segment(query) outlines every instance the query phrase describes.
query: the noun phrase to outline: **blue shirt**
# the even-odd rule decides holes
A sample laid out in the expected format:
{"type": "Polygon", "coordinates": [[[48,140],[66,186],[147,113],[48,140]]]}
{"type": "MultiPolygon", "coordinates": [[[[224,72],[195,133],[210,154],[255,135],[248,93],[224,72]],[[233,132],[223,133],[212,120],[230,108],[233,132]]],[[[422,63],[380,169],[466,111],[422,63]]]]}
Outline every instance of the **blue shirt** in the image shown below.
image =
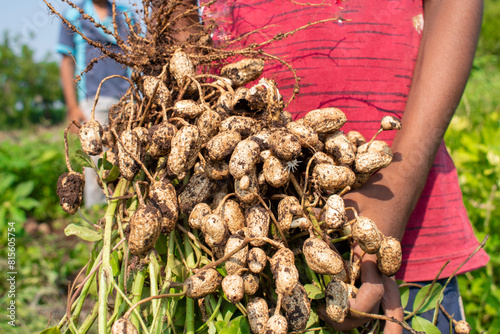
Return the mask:
{"type": "MultiPolygon", "coordinates": [[[[102,52],[98,49],[90,45],[77,33],[72,32],[63,22],[61,26],[58,44],[56,48],[57,52],[66,55],[74,56],[75,62],[75,75],[79,75],[87,66],[92,60],[101,56],[102,52]]],[[[89,72],[83,74],[81,80],[77,83],[78,98],[79,102],[88,98],[93,99],[102,80],[108,76],[117,74],[128,77],[130,71],[124,66],[107,57],[98,61],[89,72]]],[[[81,16],[78,10],[71,8],[65,12],[64,17],[81,32],[91,40],[99,42],[107,48],[116,52],[121,52],[114,37],[104,32],[102,28],[96,28],[92,23],[81,16]]],[[[100,96],[105,96],[119,98],[126,92],[129,86],[129,82],[120,78],[113,78],[103,83],[100,94],[100,96]]],[[[117,12],[116,18],[119,36],[126,42],[129,30],[123,13],[127,13],[128,17],[132,19],[133,14],[128,7],[116,4],[117,12]]],[[[83,9],[85,13],[93,17],[95,21],[100,23],[110,31],[114,31],[112,20],[112,16],[106,17],[104,21],[101,21],[96,14],[92,0],[85,0],[76,6],[83,9]]],[[[112,4],[108,0],[108,12],[112,14],[112,4]]]]}

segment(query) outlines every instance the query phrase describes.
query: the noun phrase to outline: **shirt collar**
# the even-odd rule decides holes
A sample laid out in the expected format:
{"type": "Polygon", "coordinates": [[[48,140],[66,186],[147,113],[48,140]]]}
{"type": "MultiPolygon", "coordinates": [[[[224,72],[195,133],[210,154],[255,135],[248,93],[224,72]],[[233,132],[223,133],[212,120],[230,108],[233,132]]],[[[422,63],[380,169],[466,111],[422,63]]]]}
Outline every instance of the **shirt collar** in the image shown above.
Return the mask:
{"type": "MultiPolygon", "coordinates": [[[[96,22],[98,22],[113,32],[112,15],[108,15],[102,22],[95,11],[95,8],[92,0],[85,0],[84,5],[84,12],[91,16],[96,22]]],[[[97,28],[100,33],[112,44],[116,44],[116,40],[114,37],[104,33],[101,28],[97,28]]],[[[108,9],[108,13],[111,12],[112,8],[111,2],[109,0],[107,1],[108,9]]]]}
{"type": "MultiPolygon", "coordinates": [[[[95,8],[92,0],[85,0],[84,5],[84,11],[98,22],[105,26],[109,26],[112,21],[112,16],[108,15],[102,22],[95,11],[95,8]]],[[[108,11],[112,11],[112,6],[109,0],[107,2],[108,7],[108,11]]]]}

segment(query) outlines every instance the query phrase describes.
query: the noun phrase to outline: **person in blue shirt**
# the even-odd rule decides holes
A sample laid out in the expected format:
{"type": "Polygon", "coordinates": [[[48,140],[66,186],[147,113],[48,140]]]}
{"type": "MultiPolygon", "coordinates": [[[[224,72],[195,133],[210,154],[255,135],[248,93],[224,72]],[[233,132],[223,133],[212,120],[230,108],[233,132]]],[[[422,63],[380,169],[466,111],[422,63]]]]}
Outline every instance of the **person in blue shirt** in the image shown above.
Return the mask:
{"type": "MultiPolygon", "coordinates": [[[[107,57],[97,60],[89,71],[82,74],[80,80],[76,82],[76,76],[82,73],[92,61],[102,56],[102,51],[91,45],[79,34],[68,28],[66,24],[61,23],[57,52],[62,55],[60,66],[60,73],[68,120],[83,123],[89,120],[96,93],[100,83],[105,78],[111,75],[121,75],[129,78],[129,69],[107,57]]],[[[99,43],[104,47],[115,52],[121,52],[115,37],[107,33],[87,19],[75,8],[70,8],[63,14],[66,20],[88,38],[99,43]]],[[[107,124],[109,107],[118,102],[121,97],[129,87],[129,83],[125,80],[118,78],[113,78],[103,83],[95,113],[96,120],[103,125],[107,124]]],[[[84,13],[90,16],[108,30],[114,33],[115,27],[113,20],[113,6],[111,0],[84,0],[80,3],[76,3],[77,7],[83,9],[84,13]]],[[[86,207],[105,202],[105,197],[96,180],[95,171],[87,170],[84,197],[84,202],[86,207]]],[[[122,41],[126,41],[129,29],[126,19],[125,13],[132,19],[132,14],[129,7],[116,4],[116,32],[122,41]]]]}

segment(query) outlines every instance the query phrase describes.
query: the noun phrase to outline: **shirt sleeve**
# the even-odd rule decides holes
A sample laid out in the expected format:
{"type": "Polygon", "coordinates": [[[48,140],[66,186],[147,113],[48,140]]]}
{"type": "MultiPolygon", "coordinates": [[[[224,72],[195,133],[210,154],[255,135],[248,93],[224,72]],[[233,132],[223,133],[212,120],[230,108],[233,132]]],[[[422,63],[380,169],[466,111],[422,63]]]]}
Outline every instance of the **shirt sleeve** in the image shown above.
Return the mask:
{"type": "MultiPolygon", "coordinates": [[[[71,30],[64,22],[61,22],[60,26],[58,42],[56,46],[56,52],[65,55],[74,55],[76,51],[75,42],[75,37],[74,39],[76,33],[71,30]]],[[[64,18],[69,21],[72,25],[77,26],[78,15],[75,15],[74,10],[70,10],[64,14],[64,18]]]]}

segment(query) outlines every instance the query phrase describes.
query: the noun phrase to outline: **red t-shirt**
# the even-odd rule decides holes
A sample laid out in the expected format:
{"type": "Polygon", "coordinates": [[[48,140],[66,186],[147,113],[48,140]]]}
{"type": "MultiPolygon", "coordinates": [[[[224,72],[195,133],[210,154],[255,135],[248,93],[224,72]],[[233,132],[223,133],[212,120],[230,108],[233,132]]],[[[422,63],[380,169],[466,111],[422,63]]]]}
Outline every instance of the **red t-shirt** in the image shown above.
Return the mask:
{"type": "MultiPolygon", "coordinates": [[[[213,20],[219,25],[213,37],[216,42],[234,39],[257,30],[239,41],[238,47],[261,42],[316,21],[335,18],[335,20],[310,26],[263,48],[266,52],[281,57],[295,69],[300,80],[300,94],[286,107],[296,119],[317,108],[336,107],[345,112],[348,121],[342,129],[346,133],[351,130],[359,131],[367,138],[371,138],[380,126],[382,116],[391,115],[401,118],[408,94],[423,27],[422,2],[414,0],[345,1],[319,0],[296,1],[288,0],[220,0],[218,4],[202,11],[205,20],[213,20]],[[316,5],[309,6],[298,4],[308,2],[316,5]]],[[[471,254],[478,245],[464,206],[455,168],[443,142],[439,149],[421,197],[410,219],[402,242],[403,264],[396,277],[408,282],[432,280],[446,261],[451,260],[441,277],[448,277],[471,254]]],[[[268,62],[263,75],[276,81],[285,102],[291,97],[294,85],[294,77],[286,67],[277,62],[268,62]]],[[[483,266],[488,262],[488,255],[482,250],[460,270],[460,274],[483,266]]],[[[396,131],[385,131],[377,138],[391,144],[396,131]]]]}

